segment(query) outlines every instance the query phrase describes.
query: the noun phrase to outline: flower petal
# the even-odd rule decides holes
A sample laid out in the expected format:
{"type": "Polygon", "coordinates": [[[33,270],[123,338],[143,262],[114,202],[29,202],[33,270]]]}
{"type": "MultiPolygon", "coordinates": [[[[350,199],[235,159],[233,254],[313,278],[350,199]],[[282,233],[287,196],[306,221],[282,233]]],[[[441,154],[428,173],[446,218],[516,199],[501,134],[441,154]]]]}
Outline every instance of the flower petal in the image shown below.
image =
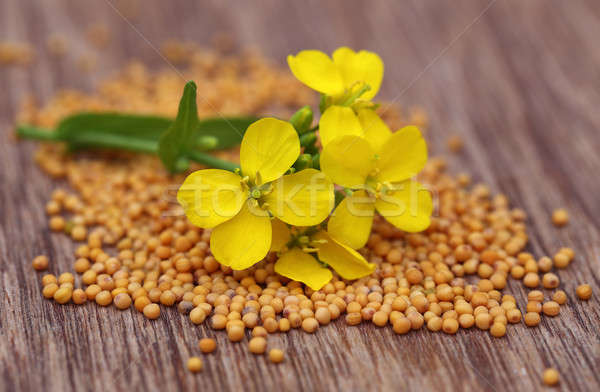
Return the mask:
{"type": "Polygon", "coordinates": [[[363,130],[358,118],[352,109],[348,107],[334,105],[328,108],[323,114],[319,122],[319,133],[322,145],[324,147],[339,136],[349,135],[364,136],[363,130]]]}
{"type": "Polygon", "coordinates": [[[365,191],[360,190],[345,198],[341,202],[336,208],[328,222],[327,231],[334,239],[347,245],[354,249],[359,249],[365,246],[370,234],[373,221],[374,211],[374,202],[370,199],[365,191]]]}
{"type": "Polygon", "coordinates": [[[358,118],[364,131],[364,137],[368,140],[375,151],[379,151],[382,147],[392,135],[392,133],[389,128],[381,118],[377,114],[374,110],[365,108],[358,111],[358,118]]]}
{"type": "Polygon", "coordinates": [[[273,181],[283,175],[292,165],[298,157],[300,153],[300,145],[299,138],[292,125],[288,122],[272,118],[264,118],[255,122],[249,126],[245,133],[241,144],[240,155],[241,169],[244,176],[249,176],[254,182],[257,172],[260,172],[262,183],[273,181]]]}
{"type": "Polygon", "coordinates": [[[282,251],[291,238],[291,234],[290,230],[286,224],[277,218],[273,218],[271,221],[272,229],[272,236],[271,251],[276,252],[282,251]]]}
{"type": "Polygon", "coordinates": [[[358,81],[362,81],[368,84],[372,88],[359,98],[367,100],[371,100],[377,93],[380,87],[383,76],[384,66],[382,59],[375,53],[362,50],[357,53],[351,49],[346,47],[340,47],[332,55],[334,62],[340,70],[343,77],[345,86],[348,87],[358,81]]]}
{"type": "Polygon", "coordinates": [[[430,224],[430,219],[433,209],[433,204],[430,192],[426,187],[416,181],[409,180],[394,184],[395,190],[382,192],[381,197],[377,199],[375,205],[378,212],[387,220],[399,229],[409,232],[419,232],[425,230],[430,224]]]}
{"type": "Polygon", "coordinates": [[[293,248],[282,255],[277,261],[274,266],[275,272],[293,280],[302,282],[315,291],[320,289],[331,280],[332,274],[330,270],[324,267],[312,256],[297,248],[293,248]]]}
{"type": "Polygon", "coordinates": [[[268,205],[269,211],[276,217],[289,224],[299,226],[310,226],[315,225],[325,220],[331,211],[334,205],[334,190],[333,183],[320,171],[313,169],[305,169],[293,174],[283,176],[276,181],[272,183],[273,188],[271,192],[264,196],[264,200],[268,205]]]}
{"type": "Polygon", "coordinates": [[[267,254],[270,248],[272,239],[272,231],[270,219],[264,211],[250,206],[250,200],[242,208],[238,214],[234,218],[215,227],[211,233],[210,244],[211,251],[217,261],[236,270],[242,270],[250,267],[264,258],[267,254]]]}
{"type": "Polygon", "coordinates": [[[217,169],[207,169],[196,171],[187,176],[177,193],[177,200],[182,206],[188,219],[195,225],[204,228],[212,228],[234,217],[240,210],[246,197],[240,183],[240,176],[228,171],[217,169]]]}
{"type": "Polygon", "coordinates": [[[366,261],[362,255],[353,249],[335,240],[326,232],[323,231],[314,236],[316,239],[325,241],[319,245],[318,255],[319,259],[331,266],[342,278],[350,280],[358,279],[371,274],[375,269],[375,265],[366,261]]]}
{"type": "Polygon", "coordinates": [[[297,79],[309,87],[319,92],[329,95],[337,95],[343,92],[344,88],[344,82],[341,74],[338,68],[327,54],[317,50],[305,50],[299,52],[296,56],[288,55],[287,61],[291,71],[297,79]]]}
{"type": "Polygon", "coordinates": [[[323,149],[320,160],[321,170],[338,185],[355,189],[361,187],[375,167],[375,154],[367,140],[361,137],[355,136],[343,136],[336,139],[330,143],[323,149]]]}
{"type": "Polygon", "coordinates": [[[376,179],[380,182],[394,182],[406,180],[416,175],[424,166],[427,160],[427,145],[418,128],[414,126],[407,126],[394,133],[386,142],[379,151],[379,159],[377,165],[379,172],[376,179]]]}

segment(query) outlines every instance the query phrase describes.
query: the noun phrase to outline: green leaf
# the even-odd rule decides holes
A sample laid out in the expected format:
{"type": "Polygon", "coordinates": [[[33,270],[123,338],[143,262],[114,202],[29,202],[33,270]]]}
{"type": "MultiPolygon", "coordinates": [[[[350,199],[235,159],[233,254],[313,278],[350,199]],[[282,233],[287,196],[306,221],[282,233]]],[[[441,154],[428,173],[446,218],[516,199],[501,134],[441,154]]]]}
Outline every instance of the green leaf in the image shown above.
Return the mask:
{"type": "Polygon", "coordinates": [[[186,152],[190,147],[195,145],[197,134],[196,130],[199,124],[196,101],[196,87],[195,83],[190,81],[185,86],[183,94],[179,104],[178,114],[174,122],[160,138],[159,142],[158,155],[167,169],[171,173],[184,170],[187,168],[185,164],[186,152]]]}

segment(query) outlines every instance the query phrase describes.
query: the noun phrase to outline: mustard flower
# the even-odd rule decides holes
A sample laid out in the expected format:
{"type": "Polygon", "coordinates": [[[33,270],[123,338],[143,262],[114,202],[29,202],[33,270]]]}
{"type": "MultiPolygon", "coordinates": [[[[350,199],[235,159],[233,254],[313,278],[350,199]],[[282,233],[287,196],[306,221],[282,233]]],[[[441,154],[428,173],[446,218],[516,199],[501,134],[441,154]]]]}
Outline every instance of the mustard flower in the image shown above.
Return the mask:
{"type": "Polygon", "coordinates": [[[427,160],[427,146],[418,128],[414,126],[406,126],[393,134],[374,111],[369,109],[362,109],[356,114],[352,111],[340,113],[334,121],[324,123],[322,118],[320,125],[321,138],[328,141],[324,146],[320,161],[321,169],[334,183],[354,191],[341,202],[328,222],[328,231],[330,235],[355,249],[363,247],[368,239],[375,210],[396,227],[407,232],[420,232],[429,226],[433,205],[430,193],[423,185],[411,179],[423,168],[427,160]]]}
{"type": "Polygon", "coordinates": [[[188,176],[178,191],[177,198],[189,220],[195,225],[204,228],[212,228],[210,248],[217,261],[236,270],[246,269],[264,258],[271,247],[272,237],[272,216],[292,225],[309,226],[318,224],[327,218],[333,206],[334,199],[332,182],[316,169],[307,169],[290,174],[286,174],[300,154],[300,144],[298,135],[290,123],[272,118],[265,118],[255,122],[248,127],[241,144],[240,155],[241,171],[233,172],[217,169],[207,169],[195,171],[188,176]]]}
{"type": "Polygon", "coordinates": [[[294,280],[302,282],[314,290],[318,290],[330,281],[333,275],[324,263],[334,269],[342,278],[350,280],[358,279],[371,274],[375,270],[375,265],[367,262],[361,254],[343,243],[336,240],[326,231],[317,226],[307,227],[289,227],[281,220],[273,219],[273,240],[271,250],[279,253],[279,258],[276,262],[274,268],[275,272],[294,280]]]}
{"type": "Polygon", "coordinates": [[[377,93],[380,87],[383,76],[384,68],[383,62],[377,54],[363,50],[356,52],[346,47],[340,47],[334,51],[331,57],[319,50],[304,50],[295,55],[288,55],[287,61],[290,68],[295,77],[304,84],[317,91],[332,98],[333,103],[340,104],[350,99],[359,97],[364,100],[371,100],[377,93]]]}

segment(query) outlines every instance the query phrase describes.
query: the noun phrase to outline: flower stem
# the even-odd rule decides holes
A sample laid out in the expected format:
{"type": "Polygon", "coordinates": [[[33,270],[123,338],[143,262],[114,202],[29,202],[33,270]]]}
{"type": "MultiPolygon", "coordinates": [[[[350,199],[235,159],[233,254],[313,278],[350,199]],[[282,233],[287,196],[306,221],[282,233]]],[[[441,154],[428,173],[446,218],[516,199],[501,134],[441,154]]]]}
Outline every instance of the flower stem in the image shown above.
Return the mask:
{"type": "Polygon", "coordinates": [[[210,167],[230,171],[234,171],[239,168],[239,165],[233,162],[227,161],[199,151],[195,150],[189,150],[186,155],[189,159],[198,163],[204,164],[210,167]]]}
{"type": "Polygon", "coordinates": [[[27,125],[19,125],[16,130],[18,136],[29,139],[43,140],[52,141],[60,141],[60,140],[56,132],[46,129],[36,127],[27,125]]]}

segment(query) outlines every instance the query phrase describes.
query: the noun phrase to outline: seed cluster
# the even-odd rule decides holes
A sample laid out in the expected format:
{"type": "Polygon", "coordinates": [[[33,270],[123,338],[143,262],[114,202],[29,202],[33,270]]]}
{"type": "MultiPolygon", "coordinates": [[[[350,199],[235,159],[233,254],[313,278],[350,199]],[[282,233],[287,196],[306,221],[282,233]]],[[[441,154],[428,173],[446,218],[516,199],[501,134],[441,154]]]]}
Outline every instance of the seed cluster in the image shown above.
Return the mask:
{"type": "MultiPolygon", "coordinates": [[[[391,327],[398,335],[423,328],[455,335],[460,329],[479,328],[498,338],[507,334],[507,325],[523,322],[530,327],[540,324],[541,315],[556,317],[567,298],[564,291],[557,290],[547,300],[540,288],[553,290],[562,285],[555,269],[566,268],[575,257],[573,249],[562,248],[554,255],[537,258],[524,250],[528,240],[525,211],[510,208],[506,195],[492,196],[488,186],[472,184],[468,175],[449,176],[444,159],[431,159],[420,177],[437,194],[438,208],[427,231],[411,235],[398,230],[377,216],[367,246],[359,252],[378,267],[372,275],[350,283],[337,277],[317,292],[274,273],[275,253],[246,271],[234,271],[216,262],[209,249],[210,230],[201,230],[188,222],[173,196],[183,176],[168,177],[156,158],[123,154],[68,156],[55,146],[42,146],[36,156],[37,162],[50,175],[67,180],[72,190],[56,189],[46,207],[51,230],[68,234],[80,243],[73,257],[73,270],[78,274],[44,275],[42,295],[59,303],[95,301],[99,305],[127,309],[132,306],[151,320],[160,317],[162,307],[175,307],[195,325],[206,323],[216,330],[225,330],[231,342],[240,342],[250,330],[249,351],[258,355],[267,352],[267,335],[299,328],[310,334],[340,317],[350,326],[370,322],[379,327],[391,327]],[[514,296],[504,293],[508,279],[520,280],[530,290],[526,307],[519,308],[514,296]]],[[[195,52],[190,56],[188,78],[196,81],[203,95],[199,101],[199,115],[270,112],[288,116],[290,109],[310,102],[312,96],[292,78],[254,53],[224,57],[215,52],[195,52]]],[[[184,81],[171,71],[151,75],[141,64],[133,64],[119,77],[102,84],[97,95],[88,96],[73,92],[61,94],[40,110],[30,103],[24,115],[41,126],[52,127],[63,115],[80,110],[117,110],[174,115],[184,81]]],[[[407,122],[426,125],[426,117],[418,110],[405,120],[397,109],[387,110],[386,118],[395,129],[407,122]]],[[[214,352],[216,345],[212,339],[201,339],[199,349],[204,353],[214,352]]],[[[268,355],[273,363],[283,362],[283,351],[273,348],[268,355]]],[[[187,364],[191,371],[201,371],[203,362],[194,356],[187,364]]],[[[590,287],[577,290],[579,298],[590,298],[590,287]]]]}

